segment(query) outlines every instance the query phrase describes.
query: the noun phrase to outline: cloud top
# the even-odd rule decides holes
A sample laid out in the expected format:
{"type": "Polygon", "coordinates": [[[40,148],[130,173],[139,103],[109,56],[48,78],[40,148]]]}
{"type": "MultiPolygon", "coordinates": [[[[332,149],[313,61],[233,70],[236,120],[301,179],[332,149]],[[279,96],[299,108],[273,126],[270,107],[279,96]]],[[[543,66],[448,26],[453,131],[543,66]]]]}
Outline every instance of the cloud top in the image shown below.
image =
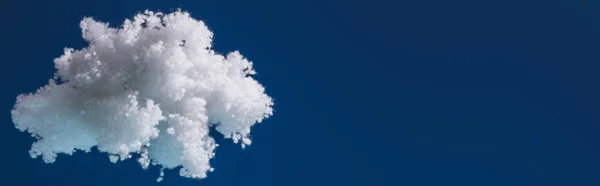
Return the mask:
{"type": "Polygon", "coordinates": [[[99,22],[91,18],[84,18],[80,24],[82,35],[89,46],[79,50],[66,48],[64,54],[55,60],[56,73],[49,83],[32,94],[20,94],[12,111],[12,119],[19,130],[29,132],[36,140],[29,151],[33,158],[40,157],[47,163],[55,162],[57,154],[71,154],[79,150],[88,152],[93,146],[108,154],[111,162],[123,161],[138,153],[138,161],[144,169],[153,164],[169,169],[180,168],[180,176],[192,178],[204,178],[212,169],[209,162],[217,145],[209,132],[209,127],[215,127],[217,131],[243,146],[251,144],[250,133],[253,125],[272,115],[273,102],[261,84],[251,77],[255,72],[251,63],[236,51],[222,56],[211,49],[213,34],[202,21],[195,20],[189,13],[180,11],[166,14],[147,11],[136,15],[132,20],[126,19],[120,28],[112,28],[106,23],[99,22]]]}

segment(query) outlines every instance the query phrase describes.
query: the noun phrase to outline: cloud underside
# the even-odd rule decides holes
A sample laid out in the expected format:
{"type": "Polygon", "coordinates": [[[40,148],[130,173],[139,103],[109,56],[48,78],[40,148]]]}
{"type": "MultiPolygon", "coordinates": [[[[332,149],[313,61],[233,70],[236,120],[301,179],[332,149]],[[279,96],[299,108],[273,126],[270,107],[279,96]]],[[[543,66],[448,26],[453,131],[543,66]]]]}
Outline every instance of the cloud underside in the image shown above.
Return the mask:
{"type": "Polygon", "coordinates": [[[227,138],[243,146],[251,144],[250,133],[253,125],[272,115],[273,102],[261,84],[251,77],[255,72],[251,63],[236,51],[222,56],[211,49],[213,34],[202,21],[195,20],[186,12],[178,11],[167,14],[146,11],[136,15],[132,20],[126,19],[120,28],[112,28],[91,18],[84,18],[80,24],[83,37],[88,44],[86,48],[78,50],[67,48],[62,56],[54,60],[56,73],[49,83],[32,94],[20,94],[12,112],[12,119],[19,130],[29,132],[36,140],[29,151],[32,157],[40,157],[47,163],[55,162],[57,154],[71,154],[77,151],[89,151],[93,147],[108,154],[111,162],[123,161],[138,153],[138,161],[143,168],[154,165],[169,169],[179,168],[181,176],[192,178],[203,178],[212,170],[209,161],[214,155],[214,151],[217,146],[213,137],[209,135],[209,128],[213,127],[227,138]]]}

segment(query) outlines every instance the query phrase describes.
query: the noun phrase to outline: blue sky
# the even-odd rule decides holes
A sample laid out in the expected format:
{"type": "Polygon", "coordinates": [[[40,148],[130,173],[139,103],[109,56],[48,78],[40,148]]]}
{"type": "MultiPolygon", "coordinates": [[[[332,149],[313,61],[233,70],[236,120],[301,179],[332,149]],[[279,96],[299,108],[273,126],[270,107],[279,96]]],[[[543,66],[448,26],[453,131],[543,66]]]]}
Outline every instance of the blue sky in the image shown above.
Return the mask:
{"type": "Polygon", "coordinates": [[[0,1],[2,28],[0,32],[2,64],[0,79],[5,86],[0,94],[0,108],[6,112],[0,130],[1,157],[4,161],[1,177],[6,185],[277,185],[524,185],[599,185],[600,151],[598,147],[600,127],[600,55],[600,4],[595,1],[440,1],[436,0],[424,1],[203,1],[17,1],[0,1]],[[45,84],[54,72],[52,60],[61,55],[64,47],[84,47],[78,22],[86,15],[116,25],[144,9],[168,11],[180,7],[205,22],[215,34],[214,48],[221,53],[237,50],[253,61],[258,74],[255,78],[265,86],[267,93],[275,99],[275,115],[252,129],[253,144],[244,150],[219,137],[216,157],[211,162],[217,170],[201,181],[178,177],[175,171],[168,171],[163,182],[155,183],[158,168],[143,170],[133,160],[111,165],[105,154],[79,152],[73,156],[59,156],[55,164],[45,164],[41,159],[31,159],[27,153],[33,140],[30,136],[15,129],[9,114],[18,94],[34,91],[45,84]]]}

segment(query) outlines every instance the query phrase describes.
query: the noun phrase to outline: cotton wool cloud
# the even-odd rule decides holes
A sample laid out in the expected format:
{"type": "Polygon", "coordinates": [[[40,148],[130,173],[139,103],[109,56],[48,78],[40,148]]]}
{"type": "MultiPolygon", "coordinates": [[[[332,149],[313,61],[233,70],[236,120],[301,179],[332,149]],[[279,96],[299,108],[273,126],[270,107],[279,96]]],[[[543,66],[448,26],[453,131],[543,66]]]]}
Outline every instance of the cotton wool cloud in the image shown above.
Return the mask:
{"type": "MultiPolygon", "coordinates": [[[[19,95],[12,111],[12,119],[17,129],[29,133],[36,139],[29,152],[33,158],[41,157],[47,163],[55,162],[58,154],[70,155],[77,151],[89,152],[93,146],[109,155],[107,159],[115,163],[135,157],[142,167],[158,166],[164,169],[178,169],[181,176],[192,178],[206,178],[207,172],[214,171],[209,162],[215,155],[216,142],[209,134],[209,128],[213,127],[225,137],[244,147],[251,144],[250,134],[252,126],[271,116],[273,112],[273,99],[266,94],[263,86],[251,77],[256,73],[251,62],[235,51],[223,56],[211,49],[213,34],[204,23],[191,17],[189,13],[178,10],[169,14],[147,11],[136,15],[132,20],[126,19],[121,27],[115,28],[91,18],[84,18],[80,23],[82,35],[89,46],[78,50],[67,48],[62,56],[54,60],[56,71],[48,84],[33,93],[19,95]]],[[[162,171],[158,181],[162,180],[162,171]]]]}

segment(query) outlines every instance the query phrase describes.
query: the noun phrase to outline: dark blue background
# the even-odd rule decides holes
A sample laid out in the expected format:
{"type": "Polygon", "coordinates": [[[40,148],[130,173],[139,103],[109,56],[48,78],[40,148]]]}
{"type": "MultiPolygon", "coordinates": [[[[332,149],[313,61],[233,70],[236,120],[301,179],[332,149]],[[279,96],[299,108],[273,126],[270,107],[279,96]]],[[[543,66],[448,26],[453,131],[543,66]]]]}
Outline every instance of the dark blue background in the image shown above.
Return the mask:
{"type": "Polygon", "coordinates": [[[1,72],[0,110],[4,111],[0,132],[2,168],[0,185],[156,185],[157,168],[142,170],[134,160],[112,165],[103,153],[78,153],[72,157],[60,156],[55,164],[45,164],[39,159],[31,159],[27,153],[33,138],[15,129],[9,116],[17,94],[35,91],[54,75],[52,59],[62,54],[63,47],[84,47],[78,24],[84,15],[109,22],[114,26],[144,9],[169,11],[179,7],[191,12],[194,17],[205,21],[215,33],[215,48],[222,53],[237,50],[255,62],[259,80],[276,102],[274,116],[253,128],[254,144],[245,150],[221,139],[216,158],[211,162],[218,169],[205,180],[192,180],[178,177],[174,171],[167,172],[166,180],[158,185],[275,185],[279,186],[330,185],[360,186],[373,185],[471,185],[475,186],[538,185],[600,185],[600,73],[600,1],[551,0],[537,1],[512,0],[494,1],[461,0],[457,1],[430,0],[418,1],[222,1],[180,0],[96,1],[30,1],[2,0],[0,4],[0,40],[1,72]]]}

